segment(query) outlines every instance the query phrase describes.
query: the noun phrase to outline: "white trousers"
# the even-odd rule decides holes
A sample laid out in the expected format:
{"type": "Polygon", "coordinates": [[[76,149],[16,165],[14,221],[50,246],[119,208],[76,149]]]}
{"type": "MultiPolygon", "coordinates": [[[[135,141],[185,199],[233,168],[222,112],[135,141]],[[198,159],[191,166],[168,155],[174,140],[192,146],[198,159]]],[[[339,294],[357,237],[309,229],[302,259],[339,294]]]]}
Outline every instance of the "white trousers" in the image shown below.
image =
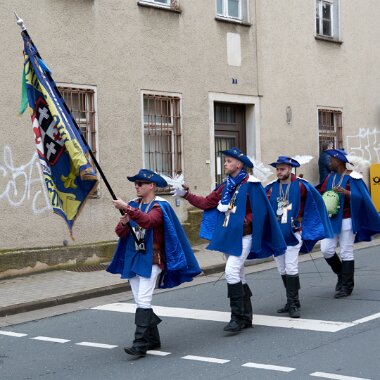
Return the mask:
{"type": "Polygon", "coordinates": [[[299,251],[302,245],[302,241],[300,232],[296,232],[295,235],[299,242],[296,246],[287,246],[287,251],[286,249],[285,254],[275,257],[274,258],[276,262],[278,270],[281,275],[297,275],[299,271],[298,270],[298,263],[299,251]]]}
{"type": "Polygon", "coordinates": [[[161,268],[157,265],[152,265],[152,273],[150,278],[142,277],[137,275],[129,280],[134,298],[137,308],[144,308],[146,309],[151,308],[151,304],[153,295],[158,275],[161,273],[161,268]]]}
{"type": "Polygon", "coordinates": [[[244,264],[250,252],[252,244],[252,235],[245,235],[242,239],[242,252],[241,256],[226,255],[227,259],[225,270],[225,277],[228,284],[235,284],[241,281],[243,284],[246,283],[245,276],[245,271],[244,264]]]}
{"type": "Polygon", "coordinates": [[[339,242],[340,250],[340,256],[343,261],[350,261],[354,260],[353,246],[355,239],[355,235],[352,230],[352,222],[351,218],[347,218],[342,220],[342,228],[340,234],[337,234],[332,238],[323,239],[321,242],[321,250],[325,258],[330,258],[335,255],[336,248],[339,242]]]}

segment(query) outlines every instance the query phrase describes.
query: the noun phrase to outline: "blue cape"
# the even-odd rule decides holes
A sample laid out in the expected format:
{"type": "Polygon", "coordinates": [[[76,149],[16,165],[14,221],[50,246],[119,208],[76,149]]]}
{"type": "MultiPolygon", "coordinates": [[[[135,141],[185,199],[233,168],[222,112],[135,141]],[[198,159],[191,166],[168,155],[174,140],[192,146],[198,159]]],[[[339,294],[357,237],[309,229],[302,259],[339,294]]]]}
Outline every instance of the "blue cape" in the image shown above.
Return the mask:
{"type": "Polygon", "coordinates": [[[246,204],[248,195],[253,216],[252,227],[252,246],[248,259],[256,259],[269,257],[273,255],[278,256],[282,254],[286,251],[286,244],[280,230],[275,216],[260,182],[248,182],[241,185],[239,191],[236,201],[236,212],[230,214],[230,220],[227,228],[223,226],[225,214],[220,212],[215,208],[204,212],[200,234],[201,238],[207,238],[211,241],[206,249],[215,250],[229,255],[240,256],[242,252],[243,224],[246,212],[246,204]]]}
{"type": "MultiPolygon", "coordinates": [[[[334,235],[328,215],[322,198],[318,192],[313,186],[303,179],[298,178],[290,184],[289,197],[289,201],[292,205],[292,210],[288,210],[288,216],[287,223],[279,223],[283,235],[288,246],[294,246],[298,244],[298,240],[295,236],[293,229],[292,222],[295,223],[300,211],[300,201],[301,197],[300,188],[301,183],[306,187],[306,196],[304,208],[304,213],[302,219],[302,230],[301,234],[303,243],[300,249],[300,253],[306,253],[311,251],[317,241],[326,238],[332,238],[334,235]]],[[[277,198],[279,194],[279,181],[276,181],[266,186],[266,192],[272,187],[272,192],[270,198],[270,204],[275,212],[277,209],[277,198]]]]}
{"type": "MultiPolygon", "coordinates": [[[[349,180],[351,193],[350,200],[350,207],[353,231],[356,235],[355,242],[366,241],[371,241],[371,236],[380,233],[380,217],[371,199],[370,195],[366,186],[362,179],[353,177],[346,174],[341,186],[344,188],[349,180]]],[[[341,206],[338,213],[331,217],[331,223],[335,234],[340,234],[341,230],[343,214],[344,195],[340,193],[340,202],[341,206]]],[[[332,189],[332,184],[333,174],[327,180],[326,191],[332,189]]]]}
{"type": "MultiPolygon", "coordinates": [[[[190,282],[196,276],[201,273],[201,270],[181,225],[174,211],[168,202],[155,200],[152,205],[159,204],[162,210],[164,222],[164,243],[163,248],[165,256],[165,269],[161,272],[158,284],[158,288],[171,288],[179,285],[184,282],[190,282]]],[[[148,278],[151,276],[153,255],[153,229],[146,230],[145,239],[146,253],[140,253],[136,251],[133,238],[130,234],[125,238],[119,239],[112,261],[108,267],[107,271],[114,274],[120,274],[122,278],[131,278],[137,275],[148,278]]],[[[128,203],[133,207],[139,207],[136,202],[132,201],[128,203]]],[[[131,225],[136,227],[136,223],[131,220],[131,225]]]]}

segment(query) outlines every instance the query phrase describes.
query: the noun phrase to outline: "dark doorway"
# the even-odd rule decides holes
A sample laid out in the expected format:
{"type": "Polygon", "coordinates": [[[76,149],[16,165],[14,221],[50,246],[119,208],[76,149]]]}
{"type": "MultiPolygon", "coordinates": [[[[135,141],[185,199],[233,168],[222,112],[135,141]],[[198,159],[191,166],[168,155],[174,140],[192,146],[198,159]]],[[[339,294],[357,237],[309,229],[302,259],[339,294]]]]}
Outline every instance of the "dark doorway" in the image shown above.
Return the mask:
{"type": "Polygon", "coordinates": [[[216,183],[221,183],[224,177],[224,171],[223,167],[224,159],[221,151],[228,149],[232,147],[237,147],[245,153],[246,151],[246,134],[245,111],[245,105],[228,103],[214,103],[214,119],[215,141],[215,179],[216,183]]]}

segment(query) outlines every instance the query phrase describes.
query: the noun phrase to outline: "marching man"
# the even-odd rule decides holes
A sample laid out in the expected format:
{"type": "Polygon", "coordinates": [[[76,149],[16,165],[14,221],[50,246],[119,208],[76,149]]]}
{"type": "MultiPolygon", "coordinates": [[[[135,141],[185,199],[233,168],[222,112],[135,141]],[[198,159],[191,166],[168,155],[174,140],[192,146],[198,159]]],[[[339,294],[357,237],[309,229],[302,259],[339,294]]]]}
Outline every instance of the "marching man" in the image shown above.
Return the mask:
{"type": "Polygon", "coordinates": [[[136,305],[135,323],[136,327],[133,345],[124,349],[126,353],[138,357],[145,357],[147,350],[161,348],[159,332],[157,326],[162,320],[153,311],[151,304],[153,293],[158,279],[158,288],[171,288],[190,281],[201,272],[193,252],[179,221],[169,203],[162,198],[155,196],[155,187],[166,187],[167,183],[161,176],[147,169],[141,169],[138,174],[131,177],[127,177],[129,181],[134,182],[137,198],[127,203],[119,199],[112,201],[115,207],[125,212],[118,224],[115,231],[120,238],[112,261],[107,270],[108,272],[121,275],[121,277],[129,280],[136,305]],[[132,226],[140,243],[136,243],[129,231],[127,223],[132,226]]]}
{"type": "Polygon", "coordinates": [[[224,167],[227,179],[206,197],[195,195],[189,192],[189,187],[186,185],[174,191],[174,195],[184,197],[189,203],[198,208],[205,210],[201,228],[201,237],[211,240],[207,248],[224,253],[227,257],[225,272],[231,311],[231,320],[223,329],[228,332],[237,332],[252,326],[252,316],[251,291],[245,279],[244,265],[245,259],[265,258],[273,255],[277,256],[284,253],[286,246],[274,214],[265,195],[264,190],[259,180],[247,173],[246,167],[252,169],[253,165],[249,158],[236,147],[221,152],[225,155],[224,167]]]}
{"type": "Polygon", "coordinates": [[[327,262],[338,278],[335,290],[335,298],[340,298],[350,296],[354,287],[354,269],[355,265],[353,245],[356,242],[371,240],[371,236],[380,232],[380,217],[372,202],[367,188],[360,173],[353,171],[347,170],[346,166],[349,162],[346,151],[335,149],[324,151],[331,156],[330,167],[333,173],[330,173],[324,181],[319,190],[323,195],[329,214],[334,233],[333,237],[321,241],[321,250],[327,262]],[[338,242],[340,247],[340,258],[337,254],[336,249],[338,242]]]}
{"type": "Polygon", "coordinates": [[[287,246],[285,254],[280,256],[274,257],[286,291],[286,302],[285,306],[277,310],[278,313],[289,313],[290,318],[300,318],[300,308],[299,293],[300,285],[298,263],[298,258],[301,248],[303,252],[310,252],[315,242],[326,237],[332,237],[333,235],[331,227],[323,201],[317,190],[305,180],[297,177],[292,173],[292,169],[300,166],[299,162],[292,158],[285,156],[279,156],[277,161],[269,164],[276,168],[277,180],[267,185],[265,189],[269,200],[273,210],[277,216],[279,225],[287,246]]]}

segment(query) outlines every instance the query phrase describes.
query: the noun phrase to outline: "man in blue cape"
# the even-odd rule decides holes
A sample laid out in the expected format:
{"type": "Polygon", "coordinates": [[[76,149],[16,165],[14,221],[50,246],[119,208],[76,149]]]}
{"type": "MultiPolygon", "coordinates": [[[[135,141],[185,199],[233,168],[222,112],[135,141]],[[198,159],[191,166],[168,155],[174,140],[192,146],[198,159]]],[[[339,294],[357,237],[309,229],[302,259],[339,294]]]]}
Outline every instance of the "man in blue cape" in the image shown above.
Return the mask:
{"type": "Polygon", "coordinates": [[[277,215],[279,226],[281,230],[287,246],[285,254],[274,258],[285,287],[287,300],[285,306],[277,310],[278,313],[288,313],[291,318],[300,318],[300,310],[299,291],[300,287],[298,261],[300,250],[309,252],[317,241],[324,238],[333,236],[330,223],[323,200],[317,190],[305,180],[297,177],[292,173],[292,169],[300,166],[299,162],[292,158],[287,156],[279,156],[277,161],[269,164],[276,168],[277,180],[267,185],[265,189],[273,210],[277,215]]]}
{"type": "Polygon", "coordinates": [[[184,197],[189,203],[198,208],[205,210],[200,232],[200,236],[211,241],[207,248],[224,253],[227,257],[225,272],[231,309],[231,320],[223,329],[228,332],[237,332],[245,328],[252,327],[252,316],[251,291],[245,279],[244,265],[245,259],[265,258],[273,255],[278,256],[285,252],[286,246],[274,214],[270,206],[260,181],[247,173],[246,167],[253,168],[253,163],[237,147],[222,152],[225,156],[224,166],[227,179],[206,197],[199,196],[190,193],[187,185],[175,190],[174,195],[184,197]]]}
{"type": "Polygon", "coordinates": [[[134,298],[137,306],[135,317],[136,330],[132,347],[125,347],[125,352],[131,355],[139,357],[145,356],[147,350],[160,348],[161,344],[157,325],[162,321],[153,311],[151,304],[153,294],[157,279],[159,288],[171,288],[190,281],[201,272],[200,268],[180,223],[169,203],[165,199],[155,196],[155,187],[166,187],[167,183],[161,176],[147,169],[142,169],[135,176],[127,177],[129,181],[134,182],[137,198],[127,203],[119,199],[113,201],[114,206],[125,213],[121,218],[115,230],[120,238],[112,261],[107,269],[108,272],[121,275],[121,277],[129,280],[134,298]],[[139,241],[138,245],[128,229],[128,223],[132,226],[139,241]]]}
{"type": "Polygon", "coordinates": [[[331,156],[330,166],[334,173],[330,173],[319,188],[327,205],[334,234],[332,238],[322,240],[321,245],[321,250],[327,262],[334,272],[338,276],[338,280],[335,290],[335,298],[340,298],[349,296],[352,292],[354,287],[354,269],[355,265],[353,243],[363,241],[370,241],[372,235],[380,233],[380,217],[372,202],[367,188],[359,172],[347,170],[346,166],[349,162],[346,151],[336,149],[332,149],[324,151],[331,156]],[[335,251],[338,244],[338,242],[340,247],[340,258],[335,251]],[[331,205],[334,200],[336,205],[331,205]]]}

